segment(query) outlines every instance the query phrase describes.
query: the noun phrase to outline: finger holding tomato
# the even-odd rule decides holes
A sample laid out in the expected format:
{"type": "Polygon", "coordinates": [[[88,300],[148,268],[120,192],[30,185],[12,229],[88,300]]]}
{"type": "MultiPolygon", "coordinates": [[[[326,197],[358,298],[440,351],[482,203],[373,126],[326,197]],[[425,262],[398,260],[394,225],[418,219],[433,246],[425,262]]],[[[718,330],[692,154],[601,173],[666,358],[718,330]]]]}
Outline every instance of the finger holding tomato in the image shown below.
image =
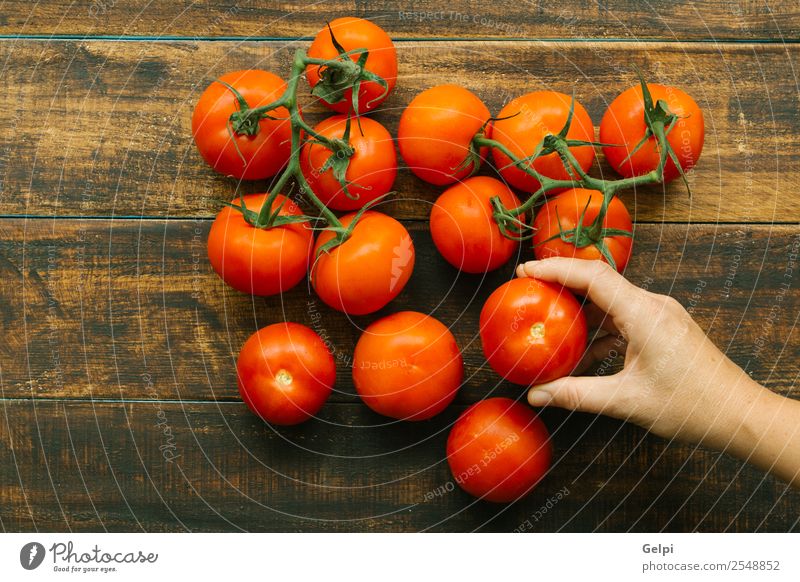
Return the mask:
{"type": "Polygon", "coordinates": [[[502,503],[512,502],[530,493],[549,470],[552,460],[552,448],[549,434],[544,424],[531,408],[507,398],[489,398],[476,403],[466,410],[453,426],[447,440],[447,460],[456,483],[469,494],[487,501],[502,503]]]}
{"type": "MultiPolygon", "coordinates": [[[[499,113],[493,127],[492,138],[506,147],[519,160],[533,155],[545,136],[561,132],[567,121],[573,97],[554,91],[536,91],[513,99],[499,113]]],[[[526,192],[535,192],[540,186],[539,180],[513,165],[511,158],[495,147],[492,155],[502,177],[513,186],[526,192]]],[[[587,111],[578,101],[574,101],[573,117],[566,137],[571,140],[594,141],[594,127],[587,111]]],[[[572,179],[557,153],[551,153],[533,160],[532,167],[543,176],[558,180],[572,179]]],[[[583,171],[588,171],[596,157],[592,146],[571,146],[570,150],[583,171]]]]}
{"type": "Polygon", "coordinates": [[[270,325],[257,331],[243,345],[237,361],[238,385],[241,396],[251,411],[267,422],[278,425],[294,425],[305,421],[316,415],[331,393],[336,374],[334,359],[324,342],[313,330],[301,324],[287,322],[270,325]]]}
{"type": "Polygon", "coordinates": [[[541,259],[558,256],[601,260],[609,263],[606,255],[599,249],[601,244],[612,259],[613,265],[619,272],[623,272],[630,258],[633,244],[633,227],[631,217],[623,202],[615,196],[609,204],[601,225],[602,229],[613,229],[611,233],[599,237],[592,243],[590,229],[600,212],[603,201],[603,194],[599,191],[580,188],[573,188],[549,199],[538,212],[533,223],[535,233],[533,238],[534,252],[537,259],[541,259]],[[588,244],[584,246],[576,246],[574,239],[567,241],[561,239],[560,233],[576,229],[579,224],[587,228],[582,230],[588,244]],[[617,230],[628,234],[614,234],[617,230]]]}
{"type": "MultiPolygon", "coordinates": [[[[311,141],[305,144],[300,155],[301,169],[311,188],[323,204],[334,210],[347,211],[356,210],[390,192],[397,174],[397,160],[392,137],[380,123],[370,118],[362,117],[358,121],[352,120],[347,142],[352,150],[352,154],[346,157],[343,150],[335,152],[321,144],[311,141]],[[335,175],[331,162],[338,164],[346,163],[345,179],[347,186],[347,192],[335,175]]],[[[343,140],[348,127],[348,116],[336,115],[322,121],[313,129],[319,134],[331,140],[343,140]]]]}
{"type": "Polygon", "coordinates": [[[446,326],[431,316],[422,313],[408,311],[392,314],[369,325],[356,344],[353,361],[353,379],[357,392],[367,406],[378,413],[395,419],[416,421],[428,419],[442,412],[454,399],[463,379],[463,359],[454,337],[446,326]]]}
{"type": "MultiPolygon", "coordinates": [[[[192,134],[199,152],[206,162],[215,170],[224,175],[246,180],[264,179],[274,175],[289,162],[291,151],[291,125],[287,109],[283,107],[271,111],[269,115],[277,119],[261,118],[253,128],[253,134],[234,132],[231,116],[242,109],[236,94],[220,82],[213,82],[202,94],[194,110],[192,118],[192,134]]],[[[243,70],[224,74],[219,80],[233,87],[241,96],[251,109],[270,104],[280,98],[286,89],[286,83],[278,76],[263,70],[243,70]]]]}
{"type": "MultiPolygon", "coordinates": [[[[359,219],[349,239],[328,251],[319,250],[335,236],[330,230],[323,231],[318,238],[314,251],[315,260],[311,273],[311,283],[318,295],[328,306],[351,315],[362,315],[376,311],[386,305],[400,293],[410,278],[415,263],[415,252],[413,242],[408,232],[401,223],[385,214],[367,210],[359,219]]],[[[340,219],[344,228],[349,227],[356,214],[347,214],[340,219]]]]}
{"type": "Polygon", "coordinates": [[[486,157],[487,147],[480,148],[478,159],[471,159],[471,141],[483,129],[486,138],[491,136],[490,112],[483,102],[469,90],[456,85],[441,85],[426,90],[416,96],[402,113],[398,129],[398,146],[406,164],[417,177],[436,186],[451,184],[468,176],[476,170],[475,165],[486,157]]]}
{"type": "MultiPolygon", "coordinates": [[[[434,203],[430,216],[430,230],[434,244],[445,259],[453,266],[467,273],[485,273],[504,265],[519,248],[518,242],[504,236],[493,216],[492,198],[498,197],[506,208],[513,209],[520,205],[519,199],[504,183],[491,177],[476,176],[448,188],[434,203]]],[[[524,222],[525,216],[521,215],[519,219],[524,222]]]]}
{"type": "MultiPolygon", "coordinates": [[[[295,222],[267,228],[257,228],[247,223],[239,210],[226,206],[218,214],[211,226],[207,243],[209,260],[214,270],[228,285],[241,292],[261,296],[273,295],[287,291],[299,283],[307,274],[313,247],[313,233],[308,222],[295,222]]],[[[303,213],[294,202],[282,195],[277,195],[272,204],[272,212],[280,208],[280,216],[299,216],[303,213]]],[[[243,197],[246,209],[259,212],[269,194],[254,194],[243,197]]],[[[242,202],[237,198],[231,202],[237,207],[242,202]]]]}
{"type": "MultiPolygon", "coordinates": [[[[358,49],[368,49],[368,55],[365,65],[366,70],[382,78],[386,82],[387,88],[375,81],[365,81],[361,83],[358,95],[358,114],[366,113],[377,108],[395,87],[397,76],[397,59],[395,47],[387,33],[381,28],[368,20],[352,17],[342,17],[331,21],[328,27],[322,29],[316,36],[308,50],[308,57],[327,60],[336,59],[339,55],[339,50],[335,45],[331,36],[331,32],[340,46],[346,51],[358,49]]],[[[340,113],[346,113],[352,110],[352,89],[347,89],[341,100],[332,104],[323,99],[320,101],[327,107],[340,113]]],[[[321,81],[323,66],[312,64],[306,67],[306,77],[312,89],[321,81]]],[[[360,55],[354,54],[349,57],[356,63],[359,59],[360,55]]]]}
{"type": "MultiPolygon", "coordinates": [[[[602,143],[620,145],[602,147],[605,157],[616,172],[626,178],[643,175],[657,169],[661,157],[656,138],[652,135],[637,149],[647,131],[645,119],[645,105],[642,87],[638,85],[625,91],[612,101],[601,120],[599,138],[602,143]]],[[[678,88],[659,84],[646,84],[654,103],[660,100],[665,102],[670,113],[676,117],[674,125],[666,134],[666,138],[684,173],[695,166],[702,152],[705,132],[702,110],[690,96],[678,88]]],[[[668,182],[678,177],[680,172],[672,159],[668,156],[663,175],[663,183],[668,182]]]]}
{"type": "Polygon", "coordinates": [[[586,347],[588,332],[585,317],[580,304],[570,292],[559,285],[531,278],[511,280],[494,291],[485,302],[480,315],[480,336],[485,357],[492,369],[510,382],[526,386],[547,382],[570,374],[581,359],[586,347]]]}

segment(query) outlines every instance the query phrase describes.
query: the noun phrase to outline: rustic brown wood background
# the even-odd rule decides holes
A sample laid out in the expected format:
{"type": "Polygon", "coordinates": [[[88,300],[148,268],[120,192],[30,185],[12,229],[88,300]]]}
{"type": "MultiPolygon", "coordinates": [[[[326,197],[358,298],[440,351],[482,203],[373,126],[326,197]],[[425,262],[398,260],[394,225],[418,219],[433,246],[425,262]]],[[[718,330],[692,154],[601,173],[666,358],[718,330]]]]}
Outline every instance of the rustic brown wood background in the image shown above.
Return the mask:
{"type": "MultiPolygon", "coordinates": [[[[335,16],[352,14],[373,19],[397,39],[401,79],[377,118],[395,131],[400,111],[416,92],[447,80],[475,89],[495,113],[514,95],[544,87],[576,93],[598,123],[607,102],[635,81],[629,67],[637,63],[652,80],[678,84],[696,98],[707,115],[707,140],[689,198],[679,185],[630,192],[624,197],[636,219],[636,255],[627,273],[632,281],[679,298],[730,357],[776,392],[798,398],[798,286],[800,142],[798,71],[800,16],[796,2],[631,0],[478,3],[373,1],[298,3],[237,0],[181,2],[131,0],[9,1],[0,5],[0,307],[0,526],[7,531],[220,531],[512,531],[529,519],[534,531],[786,531],[799,529],[800,492],[722,454],[656,438],[630,425],[600,417],[549,410],[544,413],[558,452],[553,470],[533,495],[507,507],[479,502],[451,488],[443,450],[448,427],[466,405],[489,394],[518,395],[483,365],[476,333],[479,308],[488,293],[510,275],[513,265],[484,279],[459,275],[438,256],[427,233],[426,215],[438,191],[401,170],[397,198],[383,208],[406,221],[417,245],[418,266],[407,289],[385,312],[406,308],[427,311],[454,326],[470,378],[454,405],[439,418],[418,424],[388,423],[357,402],[349,377],[346,360],[361,327],[378,315],[350,320],[325,308],[303,284],[282,298],[253,299],[230,290],[212,273],[205,256],[205,238],[219,198],[266,188],[264,183],[238,184],[213,174],[197,156],[190,136],[189,115],[200,91],[221,72],[257,66],[286,74],[287,55],[335,16]],[[254,329],[285,318],[312,325],[331,339],[338,355],[338,390],[316,421],[277,431],[250,415],[237,396],[234,363],[239,347],[254,329]],[[547,501],[565,486],[569,493],[554,505],[547,501]]],[[[309,116],[320,118],[320,107],[308,106],[309,116]]]]}

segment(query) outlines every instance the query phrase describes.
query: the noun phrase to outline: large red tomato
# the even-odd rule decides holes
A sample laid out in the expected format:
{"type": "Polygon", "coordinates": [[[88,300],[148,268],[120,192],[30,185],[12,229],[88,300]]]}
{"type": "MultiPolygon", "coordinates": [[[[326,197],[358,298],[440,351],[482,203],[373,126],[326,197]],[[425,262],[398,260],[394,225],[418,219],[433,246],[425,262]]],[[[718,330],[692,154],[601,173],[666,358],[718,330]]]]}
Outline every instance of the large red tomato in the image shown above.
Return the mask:
{"type": "MultiPolygon", "coordinates": [[[[384,88],[381,84],[373,81],[362,82],[358,96],[358,114],[371,111],[378,107],[394,88],[397,76],[397,60],[395,48],[390,38],[384,30],[370,21],[353,17],[341,17],[330,22],[330,27],[338,43],[347,51],[358,49],[368,49],[368,55],[365,68],[387,81],[388,89],[384,88]]],[[[331,31],[326,27],[317,34],[307,53],[309,57],[328,60],[334,59],[340,54],[331,38],[331,31]]],[[[352,90],[348,89],[341,100],[334,104],[328,104],[325,100],[321,100],[323,104],[340,113],[346,113],[352,109],[352,90]]],[[[306,77],[313,90],[321,78],[321,65],[309,65],[306,69],[306,77]]],[[[360,55],[351,55],[352,61],[358,61],[360,55]]]]}
{"type": "MultiPolygon", "coordinates": [[[[408,232],[402,224],[387,215],[373,211],[367,211],[360,218],[348,240],[328,252],[322,252],[312,267],[311,282],[318,295],[328,306],[352,315],[361,315],[374,312],[383,307],[398,295],[409,279],[413,270],[415,259],[414,245],[408,232]]],[[[325,230],[318,237],[314,252],[316,257],[320,248],[335,236],[331,231],[325,230]]],[[[348,227],[356,214],[350,214],[340,218],[344,227],[348,227]]]]}
{"type": "Polygon", "coordinates": [[[490,398],[476,403],[466,410],[453,426],[447,441],[447,453],[448,463],[455,480],[463,489],[472,495],[493,502],[511,502],[528,494],[547,472],[551,464],[552,448],[547,428],[531,408],[507,398],[490,398]]]}
{"type": "Polygon", "coordinates": [[[376,321],[367,328],[356,345],[353,363],[353,380],[358,393],[364,402],[377,413],[401,420],[422,420],[430,418],[441,412],[454,399],[463,378],[463,363],[461,353],[451,332],[447,327],[433,317],[417,312],[406,311],[393,314],[376,321]]]}
{"type": "MultiPolygon", "coordinates": [[[[577,188],[566,191],[552,198],[540,209],[533,222],[535,233],[533,240],[535,256],[539,259],[556,256],[573,257],[583,259],[599,259],[608,262],[595,244],[578,248],[571,242],[566,242],[558,238],[552,238],[561,232],[573,229],[578,225],[581,214],[585,212],[582,224],[588,227],[597,217],[602,206],[603,196],[599,191],[577,188]]],[[[615,197],[610,202],[602,224],[603,228],[616,229],[631,233],[631,236],[611,235],[603,238],[602,242],[614,260],[616,269],[620,272],[624,270],[631,255],[633,241],[631,217],[622,201],[615,197]]]]}
{"type": "MultiPolygon", "coordinates": [[[[197,147],[204,160],[219,173],[241,179],[250,180],[264,179],[274,175],[286,165],[291,153],[291,126],[286,108],[281,107],[269,113],[277,119],[260,119],[254,135],[235,133],[232,139],[231,115],[241,109],[236,96],[229,88],[218,82],[213,82],[202,94],[194,110],[192,118],[192,133],[197,147]]],[[[220,80],[235,88],[246,101],[250,109],[273,103],[282,96],[287,84],[279,77],[263,70],[242,70],[223,75],[220,80]]]]}
{"type": "MultiPolygon", "coordinates": [[[[406,165],[422,180],[437,185],[451,184],[471,174],[474,170],[474,163],[465,161],[470,155],[470,147],[472,139],[490,119],[490,112],[481,100],[467,89],[454,85],[441,85],[426,90],[415,97],[402,113],[398,130],[398,145],[406,165]]],[[[483,131],[487,137],[491,136],[491,123],[483,131]]],[[[486,150],[484,146],[479,153],[481,159],[485,158],[486,150]]]]}
{"type": "Polygon", "coordinates": [[[311,328],[295,323],[286,322],[266,326],[255,333],[243,344],[237,363],[238,383],[241,396],[250,409],[266,421],[278,425],[291,425],[305,421],[317,413],[331,393],[335,378],[335,367],[334,360],[322,339],[311,328]]]}
{"type": "Polygon", "coordinates": [[[492,293],[485,303],[480,315],[480,333],[484,354],[492,369],[511,382],[527,386],[544,383],[570,374],[583,355],[587,341],[587,325],[581,306],[571,293],[559,285],[530,278],[518,278],[505,283],[492,293]]]}
{"type": "MultiPolygon", "coordinates": [[[[644,117],[644,100],[641,86],[637,85],[623,92],[610,104],[601,121],[599,138],[602,143],[619,144],[623,147],[603,147],[604,155],[612,167],[624,177],[640,176],[656,169],[660,160],[656,139],[652,135],[634,154],[630,155],[643,138],[647,128],[644,117]]],[[[659,100],[665,101],[670,112],[679,118],[667,136],[667,140],[678,158],[682,170],[687,171],[696,165],[702,151],[704,140],[704,119],[701,109],[690,96],[678,88],[656,84],[647,84],[654,104],[659,100]]],[[[671,181],[680,175],[673,161],[668,158],[664,169],[663,182],[671,181]]]]}
{"type": "MultiPolygon", "coordinates": [[[[495,123],[491,137],[505,146],[519,159],[531,156],[547,134],[559,134],[567,121],[572,97],[555,91],[537,91],[515,98],[501,110],[495,123]]],[[[493,153],[495,163],[504,179],[514,186],[526,192],[534,192],[541,186],[536,179],[511,164],[511,159],[495,147],[493,153]]],[[[591,119],[583,106],[575,100],[572,122],[566,138],[585,141],[594,141],[594,130],[591,119]]],[[[571,179],[558,155],[552,153],[536,159],[532,167],[544,176],[554,179],[567,180],[571,179]]],[[[592,146],[578,146],[569,148],[584,171],[588,171],[596,157],[592,146]]]]}
{"type": "MultiPolygon", "coordinates": [[[[293,223],[266,229],[255,228],[245,221],[241,212],[226,206],[218,214],[210,229],[207,246],[209,259],[213,268],[226,283],[239,291],[256,295],[274,295],[288,290],[301,281],[307,273],[313,246],[313,233],[307,222],[293,223]]],[[[296,204],[279,194],[271,205],[273,211],[283,204],[280,215],[302,215],[296,204]]],[[[244,197],[246,207],[256,213],[260,210],[268,194],[253,194],[244,197]]],[[[241,199],[235,199],[232,203],[238,206],[241,199]]]]}
{"type": "MultiPolygon", "coordinates": [[[[317,197],[328,207],[337,210],[356,210],[388,193],[392,188],[397,172],[397,160],[392,137],[382,125],[373,119],[362,117],[358,122],[352,121],[350,130],[349,143],[355,152],[348,158],[349,162],[345,175],[349,192],[355,199],[347,196],[331,168],[322,171],[331,156],[336,154],[324,146],[317,143],[309,142],[304,146],[300,156],[300,163],[303,174],[317,197]]],[[[339,140],[343,138],[347,124],[347,116],[337,115],[323,121],[314,128],[317,133],[332,140],[339,140]]]]}
{"type": "MultiPolygon", "coordinates": [[[[498,197],[505,207],[512,210],[521,204],[512,191],[502,182],[490,177],[479,176],[470,178],[451,187],[440,196],[432,207],[430,218],[430,229],[434,244],[445,259],[452,265],[468,273],[484,273],[495,269],[506,263],[518,248],[518,243],[503,235],[493,217],[492,198],[498,197]]],[[[519,220],[525,220],[523,214],[519,220]]]]}

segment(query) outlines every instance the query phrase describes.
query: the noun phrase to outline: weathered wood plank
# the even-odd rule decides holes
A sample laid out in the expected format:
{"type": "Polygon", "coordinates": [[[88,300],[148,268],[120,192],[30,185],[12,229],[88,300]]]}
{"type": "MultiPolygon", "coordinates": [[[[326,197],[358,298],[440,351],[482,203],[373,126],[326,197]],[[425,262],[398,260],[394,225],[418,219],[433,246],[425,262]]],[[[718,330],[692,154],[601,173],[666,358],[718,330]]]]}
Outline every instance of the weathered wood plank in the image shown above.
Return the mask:
{"type": "Polygon", "coordinates": [[[312,37],[325,21],[343,15],[354,15],[372,19],[396,38],[442,37],[519,38],[585,38],[732,39],[766,39],[779,40],[797,38],[800,28],[796,4],[786,0],[763,3],[726,0],[714,2],[673,2],[669,0],[610,0],[587,2],[572,0],[551,4],[541,1],[485,3],[457,0],[444,4],[431,0],[424,0],[411,3],[389,0],[374,1],[274,2],[267,0],[230,0],[223,2],[200,1],[188,3],[104,0],[53,0],[35,3],[13,0],[4,2],[0,34],[33,34],[181,36],[196,37],[244,36],[255,37],[312,37]]]}
{"type": "Polygon", "coordinates": [[[3,416],[0,428],[0,520],[7,531],[209,531],[246,530],[269,531],[512,531],[521,527],[531,531],[787,531],[797,528],[800,493],[724,456],[650,437],[638,428],[600,417],[546,410],[543,416],[553,436],[556,454],[553,470],[529,498],[510,506],[477,502],[455,487],[443,456],[448,428],[464,406],[454,406],[437,419],[421,423],[387,423],[363,407],[351,405],[327,406],[320,421],[275,432],[247,412],[243,404],[65,402],[0,400],[3,416]]]}
{"type": "MultiPolygon", "coordinates": [[[[468,381],[460,394],[461,402],[471,402],[490,393],[514,394],[516,389],[504,383],[485,365],[477,335],[479,313],[486,296],[510,276],[515,262],[485,278],[460,275],[439,256],[423,223],[408,223],[417,251],[416,270],[402,295],[378,314],[352,319],[326,307],[304,283],[281,297],[252,299],[225,286],[209,267],[204,247],[209,221],[3,219],[0,223],[0,311],[5,332],[0,348],[3,395],[7,397],[220,400],[238,399],[234,363],[241,345],[256,328],[285,319],[309,325],[332,342],[340,372],[335,400],[356,401],[348,368],[353,347],[361,329],[382,314],[407,309],[427,312],[451,326],[464,353],[468,381]]],[[[669,292],[693,310],[698,321],[730,357],[776,391],[792,391],[798,371],[800,343],[794,326],[800,306],[795,260],[800,244],[798,227],[670,225],[637,225],[635,255],[626,274],[632,281],[658,292],[669,292]]],[[[525,246],[518,258],[531,258],[531,249],[525,246]]]]}
{"type": "MultiPolygon", "coordinates": [[[[211,216],[218,207],[215,199],[232,197],[236,184],[211,172],[196,153],[190,134],[190,114],[200,91],[220,73],[246,67],[261,67],[283,73],[295,44],[283,42],[112,42],[7,40],[0,42],[0,60],[5,63],[0,81],[0,180],[0,215],[141,216],[211,216]]],[[[377,118],[395,132],[400,112],[416,93],[435,84],[454,82],[470,87],[483,97],[495,113],[513,96],[536,89],[551,88],[576,94],[598,124],[607,102],[636,81],[628,69],[636,63],[644,68],[651,80],[677,84],[694,96],[706,112],[707,136],[704,153],[692,178],[694,196],[689,198],[680,184],[628,193],[625,197],[639,221],[772,222],[799,223],[800,207],[795,202],[796,176],[800,175],[800,118],[797,114],[798,88],[792,72],[797,69],[800,46],[729,44],[474,42],[413,42],[400,45],[400,83],[377,118]]],[[[387,206],[396,217],[424,218],[440,190],[424,184],[402,169],[396,185],[397,199],[387,206]]],[[[321,107],[312,104],[305,110],[311,119],[319,119],[321,107]]],[[[265,190],[266,183],[245,183],[244,191],[265,190]]]]}

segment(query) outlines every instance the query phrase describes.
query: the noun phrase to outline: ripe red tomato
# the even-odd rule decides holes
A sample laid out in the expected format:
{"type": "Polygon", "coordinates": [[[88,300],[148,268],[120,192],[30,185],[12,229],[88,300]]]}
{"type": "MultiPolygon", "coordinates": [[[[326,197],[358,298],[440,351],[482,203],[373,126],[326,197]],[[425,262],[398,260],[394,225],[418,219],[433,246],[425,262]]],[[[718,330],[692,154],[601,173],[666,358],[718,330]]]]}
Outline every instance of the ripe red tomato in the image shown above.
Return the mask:
{"type": "MultiPolygon", "coordinates": [[[[345,175],[349,193],[358,199],[349,198],[331,168],[322,171],[331,156],[335,155],[331,150],[320,144],[309,142],[304,146],[300,156],[301,169],[313,191],[324,204],[335,210],[356,210],[388,193],[392,188],[397,172],[397,159],[392,138],[388,131],[378,122],[364,116],[358,121],[352,120],[349,140],[350,145],[355,151],[350,158],[345,175]]],[[[323,121],[314,128],[319,134],[332,140],[341,139],[344,135],[347,123],[347,116],[337,115],[323,121]]]]}
{"type": "MultiPolygon", "coordinates": [[[[241,292],[263,296],[281,293],[293,287],[304,278],[308,270],[313,244],[313,233],[307,222],[295,223],[264,229],[255,228],[247,223],[239,211],[226,206],[218,214],[210,229],[207,246],[209,259],[213,268],[226,283],[241,292]]],[[[281,215],[302,215],[296,204],[279,194],[272,204],[273,211],[282,203],[281,215]]],[[[268,194],[253,194],[244,197],[246,207],[256,212],[260,210],[268,194]]],[[[241,200],[237,198],[232,203],[239,206],[241,200]]]]}
{"type": "MultiPolygon", "coordinates": [[[[533,238],[534,252],[537,259],[558,256],[606,260],[597,247],[593,245],[577,248],[570,242],[565,242],[558,238],[546,241],[560,232],[560,228],[565,231],[576,228],[581,214],[586,209],[582,225],[589,227],[598,215],[602,204],[603,196],[599,191],[576,188],[566,191],[552,198],[540,209],[533,222],[535,233],[533,238]]],[[[614,260],[616,268],[619,272],[623,272],[631,255],[633,241],[632,237],[613,235],[604,238],[603,242],[614,260]]],[[[633,229],[630,215],[622,201],[614,197],[608,207],[603,223],[603,228],[619,229],[631,233],[633,229]]]]}
{"type": "Polygon", "coordinates": [[[490,398],[478,402],[466,410],[456,422],[450,432],[447,443],[448,464],[457,483],[469,494],[493,502],[510,502],[518,499],[529,493],[548,471],[552,458],[552,448],[548,432],[544,424],[531,408],[507,398],[490,398]]]}
{"type": "MultiPolygon", "coordinates": [[[[237,98],[232,91],[220,83],[214,81],[202,94],[194,110],[192,118],[192,133],[197,147],[204,160],[215,170],[225,175],[247,180],[263,179],[275,175],[287,162],[291,153],[291,126],[286,108],[280,107],[269,114],[279,120],[261,119],[258,124],[258,132],[254,135],[235,134],[235,141],[231,138],[230,115],[240,109],[237,98]]],[[[266,105],[280,99],[286,88],[286,83],[279,77],[263,70],[242,70],[223,75],[220,80],[234,87],[245,99],[250,108],[266,105]]]]}
{"type": "MultiPolygon", "coordinates": [[[[371,111],[378,107],[395,87],[397,75],[397,60],[395,48],[390,38],[384,30],[370,21],[353,17],[341,17],[329,23],[337,42],[347,51],[358,49],[368,49],[368,54],[365,69],[384,79],[388,85],[388,90],[376,82],[370,81],[362,82],[358,96],[358,114],[371,111]]],[[[326,26],[316,36],[307,53],[309,57],[328,60],[334,59],[340,54],[332,42],[330,30],[326,26]]],[[[324,105],[340,113],[346,113],[352,109],[352,90],[347,89],[342,100],[332,105],[321,99],[324,105]]],[[[321,78],[320,65],[309,65],[306,69],[306,77],[313,90],[321,78]]],[[[360,55],[351,55],[352,61],[358,61],[360,55]]]]}
{"type": "Polygon", "coordinates": [[[417,312],[406,311],[393,314],[374,322],[364,331],[355,348],[353,364],[353,380],[358,393],[367,406],[379,414],[402,420],[422,420],[430,418],[444,410],[453,400],[463,380],[463,363],[461,353],[450,330],[433,317],[417,312]]]}
{"type": "Polygon", "coordinates": [[[571,293],[559,285],[530,278],[519,278],[507,282],[492,293],[485,303],[480,316],[480,333],[484,354],[492,369],[511,382],[527,386],[544,383],[570,374],[583,355],[587,341],[587,325],[581,306],[571,293]]]}
{"type": "MultiPolygon", "coordinates": [[[[498,196],[506,208],[513,209],[521,204],[518,199],[504,183],[491,177],[478,176],[470,178],[449,188],[437,200],[432,208],[430,218],[430,228],[433,241],[440,253],[451,265],[468,273],[484,273],[495,269],[505,264],[518,248],[518,243],[503,235],[493,217],[493,209],[489,200],[498,196]]],[[[519,218],[524,221],[524,215],[519,218]]]]}
{"type": "MultiPolygon", "coordinates": [[[[410,277],[414,266],[415,254],[413,242],[408,232],[400,222],[380,212],[367,211],[360,218],[348,240],[330,251],[322,253],[312,267],[311,282],[318,295],[328,306],[352,315],[361,315],[374,312],[386,305],[400,293],[410,277]]],[[[325,230],[318,237],[314,252],[316,257],[318,249],[335,236],[331,231],[325,230]]],[[[345,228],[349,225],[356,214],[347,214],[340,219],[345,228]]]]}
{"type": "MultiPolygon", "coordinates": [[[[641,86],[637,85],[623,92],[610,104],[601,121],[599,138],[602,143],[620,144],[624,147],[603,147],[604,155],[612,167],[624,177],[640,176],[656,169],[660,160],[655,137],[650,137],[647,142],[626,161],[626,159],[645,135],[644,100],[641,86]]],[[[678,88],[656,84],[647,84],[654,104],[661,99],[667,103],[669,111],[679,117],[675,125],[667,135],[667,140],[674,151],[684,172],[695,166],[701,154],[704,141],[704,119],[701,109],[690,96],[678,88]]],[[[680,175],[673,161],[668,158],[664,169],[663,182],[669,182],[680,175]]]]}
{"type": "MultiPolygon", "coordinates": [[[[411,171],[424,181],[437,185],[451,184],[469,175],[473,170],[473,163],[463,164],[470,153],[470,144],[472,139],[490,117],[490,112],[481,100],[467,89],[454,85],[443,85],[430,88],[417,95],[405,109],[400,119],[398,131],[398,144],[402,156],[411,171]]],[[[486,157],[486,147],[480,149],[481,160],[486,157]]],[[[491,124],[484,130],[487,137],[491,136],[491,124]]]]}
{"type": "MultiPolygon", "coordinates": [[[[507,104],[499,114],[491,137],[505,146],[519,159],[531,156],[546,135],[559,133],[567,122],[572,97],[555,91],[537,91],[518,97],[507,104]]],[[[511,164],[510,158],[494,147],[493,158],[503,178],[512,185],[526,192],[534,192],[541,186],[537,180],[511,164]]],[[[586,110],[579,102],[575,101],[573,119],[566,138],[587,141],[594,141],[594,127],[586,110]]],[[[536,159],[532,166],[541,174],[552,179],[569,180],[570,178],[561,160],[555,152],[536,159]]],[[[594,161],[595,155],[593,148],[588,145],[569,148],[584,171],[588,171],[594,161]]]]}
{"type": "Polygon", "coordinates": [[[252,411],[266,421],[278,425],[294,425],[309,419],[318,412],[331,393],[336,374],[334,359],[322,339],[310,328],[296,323],[286,322],[266,326],[250,336],[241,349],[237,363],[238,383],[240,393],[244,401],[252,411]]]}

